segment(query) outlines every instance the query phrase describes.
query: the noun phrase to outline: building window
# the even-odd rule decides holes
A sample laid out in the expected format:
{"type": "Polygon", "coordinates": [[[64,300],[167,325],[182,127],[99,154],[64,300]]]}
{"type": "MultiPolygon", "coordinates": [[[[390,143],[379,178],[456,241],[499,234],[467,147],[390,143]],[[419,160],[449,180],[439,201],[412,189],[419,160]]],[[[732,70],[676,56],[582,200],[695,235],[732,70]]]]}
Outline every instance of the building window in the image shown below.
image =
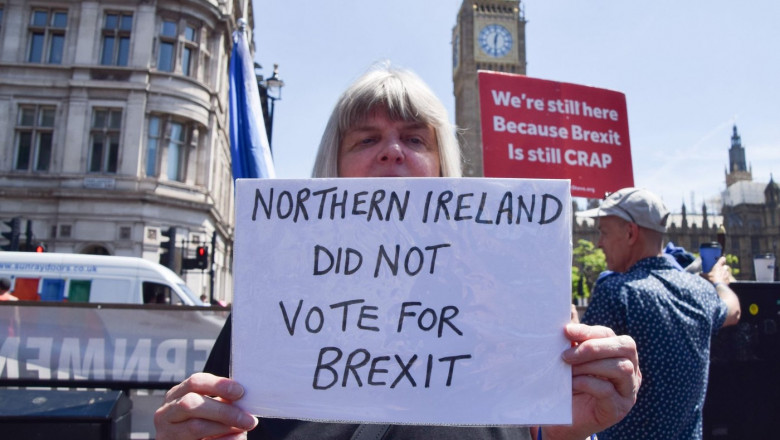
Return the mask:
{"type": "Polygon", "coordinates": [[[150,177],[155,177],[158,175],[159,147],[161,140],[161,130],[160,126],[161,122],[159,117],[154,116],[149,118],[148,131],[147,151],[146,158],[146,175],[150,177]]]}
{"type": "Polygon", "coordinates": [[[121,130],[121,123],[122,111],[118,109],[94,109],[93,111],[90,138],[91,144],[89,163],[89,172],[116,173],[118,168],[119,148],[119,142],[121,130]]]}
{"type": "Polygon", "coordinates": [[[752,236],[754,237],[750,237],[751,245],[751,254],[754,256],[760,254],[762,251],[760,244],[760,240],[759,237],[752,236]]]}
{"type": "Polygon", "coordinates": [[[182,55],[182,73],[187,76],[191,76],[192,68],[192,63],[197,59],[192,56],[197,54],[197,41],[198,33],[194,26],[187,24],[185,27],[183,44],[182,55]]]}
{"type": "Polygon", "coordinates": [[[210,53],[207,48],[208,38],[208,32],[197,25],[185,20],[164,19],[160,24],[160,30],[158,40],[157,63],[157,70],[168,72],[180,72],[184,75],[200,79],[204,81],[208,81],[208,68],[210,61],[210,53]]]}
{"type": "Polygon", "coordinates": [[[33,9],[30,21],[29,30],[30,36],[28,54],[28,62],[39,63],[58,64],[62,64],[65,38],[65,33],[67,26],[67,11],[57,10],[37,9],[33,9]]]}
{"type": "Polygon", "coordinates": [[[187,123],[167,117],[157,116],[150,116],[148,126],[148,135],[146,157],[146,176],[155,177],[164,173],[168,180],[184,181],[186,176],[186,165],[188,157],[187,145],[191,137],[192,128],[187,123]]]}
{"type": "Polygon", "coordinates": [[[22,106],[19,110],[16,127],[16,154],[14,168],[20,171],[48,171],[51,162],[53,133],[55,114],[55,108],[46,106],[22,106]]]}
{"type": "Polygon", "coordinates": [[[132,14],[114,13],[105,13],[102,32],[102,46],[100,63],[104,65],[128,66],[130,42],[133,20],[132,14]]]}
{"type": "Polygon", "coordinates": [[[174,61],[177,33],[177,24],[175,21],[167,20],[162,21],[159,39],[159,46],[157,64],[157,69],[161,71],[170,72],[174,71],[174,61]]]}
{"type": "Polygon", "coordinates": [[[184,169],[186,152],[185,145],[185,138],[186,134],[183,124],[175,122],[170,122],[170,134],[167,140],[167,176],[169,180],[184,181],[184,169]]]}

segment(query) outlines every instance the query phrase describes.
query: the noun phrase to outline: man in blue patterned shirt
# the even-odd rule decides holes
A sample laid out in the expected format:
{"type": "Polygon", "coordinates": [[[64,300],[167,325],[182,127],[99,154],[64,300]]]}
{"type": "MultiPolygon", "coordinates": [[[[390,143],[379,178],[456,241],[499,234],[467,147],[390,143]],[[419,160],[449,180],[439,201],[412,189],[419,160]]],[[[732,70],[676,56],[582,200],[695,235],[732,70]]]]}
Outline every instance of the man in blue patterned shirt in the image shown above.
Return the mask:
{"type": "Polygon", "coordinates": [[[599,207],[578,215],[598,218],[599,239],[598,246],[603,249],[610,274],[597,282],[591,302],[583,318],[584,324],[609,326],[619,335],[629,335],[635,339],[642,364],[643,382],[634,408],[621,422],[598,434],[599,440],[622,439],[702,439],[702,414],[708,377],[711,338],[721,326],[737,324],[740,311],[738,298],[727,286],[728,277],[717,278],[713,272],[722,273],[725,259],[721,259],[710,274],[714,284],[699,276],[682,271],[662,255],[663,237],[669,212],[659,198],[645,189],[624,188],[608,196],[599,207]]]}

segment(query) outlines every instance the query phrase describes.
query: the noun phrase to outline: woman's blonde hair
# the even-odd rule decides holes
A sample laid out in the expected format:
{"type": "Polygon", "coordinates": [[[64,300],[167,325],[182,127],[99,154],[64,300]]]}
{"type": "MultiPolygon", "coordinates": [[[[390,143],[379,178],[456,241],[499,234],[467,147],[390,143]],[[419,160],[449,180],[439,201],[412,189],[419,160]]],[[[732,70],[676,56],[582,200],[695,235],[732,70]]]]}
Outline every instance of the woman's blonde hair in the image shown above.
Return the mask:
{"type": "Polygon", "coordinates": [[[360,123],[373,111],[383,109],[392,120],[424,123],[434,129],[439,150],[441,176],[446,177],[461,177],[461,153],[455,134],[455,128],[449,121],[445,107],[425,83],[415,74],[408,70],[390,67],[387,63],[373,68],[356,80],[341,96],[335,106],[322,136],[311,177],[338,177],[338,155],[341,142],[346,131],[360,123]]]}

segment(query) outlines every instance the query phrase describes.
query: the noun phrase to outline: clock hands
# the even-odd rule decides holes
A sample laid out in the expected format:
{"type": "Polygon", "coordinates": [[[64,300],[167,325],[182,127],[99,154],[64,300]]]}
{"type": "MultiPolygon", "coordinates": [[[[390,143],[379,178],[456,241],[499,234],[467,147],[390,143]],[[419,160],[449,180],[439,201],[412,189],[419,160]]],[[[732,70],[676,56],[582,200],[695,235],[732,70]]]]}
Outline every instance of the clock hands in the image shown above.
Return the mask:
{"type": "Polygon", "coordinates": [[[512,37],[509,31],[499,24],[490,24],[482,28],[479,38],[480,47],[484,53],[492,57],[499,58],[504,56],[508,53],[512,46],[512,37]]]}

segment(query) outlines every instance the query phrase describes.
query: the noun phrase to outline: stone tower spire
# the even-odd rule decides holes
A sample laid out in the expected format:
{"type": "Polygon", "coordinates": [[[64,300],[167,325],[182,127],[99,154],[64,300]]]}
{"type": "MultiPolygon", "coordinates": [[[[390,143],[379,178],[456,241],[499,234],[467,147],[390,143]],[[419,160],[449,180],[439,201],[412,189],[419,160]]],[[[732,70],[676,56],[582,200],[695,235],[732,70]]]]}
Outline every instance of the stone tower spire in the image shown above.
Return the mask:
{"type": "Polygon", "coordinates": [[[731,145],[729,151],[729,169],[726,175],[726,183],[727,187],[739,181],[752,181],[752,172],[747,168],[745,150],[741,142],[741,137],[738,133],[736,124],[734,125],[731,140],[731,145]]]}
{"type": "Polygon", "coordinates": [[[707,207],[706,203],[702,203],[702,228],[705,230],[709,229],[708,215],[707,211],[707,207]]]}

